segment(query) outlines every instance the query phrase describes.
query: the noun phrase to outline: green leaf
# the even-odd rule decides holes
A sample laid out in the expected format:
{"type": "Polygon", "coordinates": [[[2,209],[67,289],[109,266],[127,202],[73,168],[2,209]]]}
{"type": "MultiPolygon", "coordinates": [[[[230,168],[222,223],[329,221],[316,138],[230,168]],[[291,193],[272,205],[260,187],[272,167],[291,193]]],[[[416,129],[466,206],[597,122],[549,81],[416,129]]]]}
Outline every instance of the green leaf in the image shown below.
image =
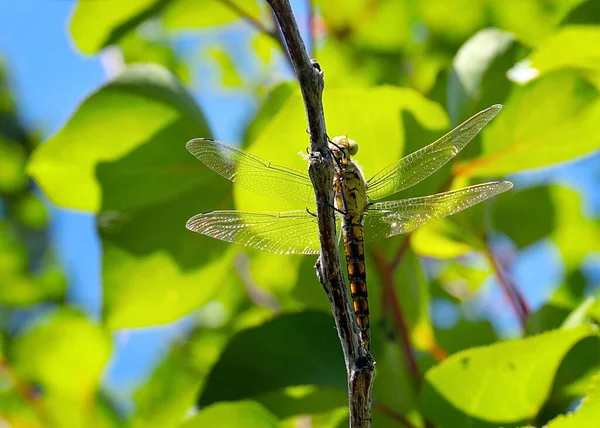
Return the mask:
{"type": "Polygon", "coordinates": [[[190,232],[185,227],[186,221],[196,213],[209,211],[229,201],[228,193],[231,185],[217,175],[214,183],[171,201],[135,211],[114,215],[110,214],[100,217],[100,234],[103,244],[103,264],[104,320],[110,329],[141,327],[171,322],[197,309],[211,298],[231,274],[231,265],[234,255],[239,249],[217,240],[190,232]]]}
{"type": "Polygon", "coordinates": [[[245,15],[253,19],[260,20],[262,12],[261,8],[256,0],[233,0],[226,2],[218,0],[202,0],[201,2],[194,0],[172,0],[164,12],[163,19],[165,26],[171,29],[182,29],[199,28],[227,24],[231,23],[242,18],[240,11],[245,15]]]}
{"type": "Polygon", "coordinates": [[[318,387],[310,385],[287,387],[285,389],[256,396],[254,399],[264,406],[278,418],[283,419],[299,415],[309,415],[313,416],[338,410],[341,408],[346,411],[345,417],[347,418],[347,392],[337,389],[318,387]]]}
{"type": "Polygon", "coordinates": [[[561,328],[567,329],[572,328],[590,321],[590,316],[596,302],[596,298],[592,296],[589,296],[576,308],[569,315],[565,320],[561,326],[561,328]]]}
{"type": "Polygon", "coordinates": [[[202,409],[198,413],[183,424],[180,428],[200,428],[209,427],[236,428],[242,427],[257,428],[275,428],[279,427],[277,419],[262,406],[256,402],[250,401],[240,401],[232,403],[218,403],[202,409]]]}
{"type": "Polygon", "coordinates": [[[232,88],[241,87],[244,82],[236,69],[236,65],[228,52],[223,48],[214,45],[213,47],[209,48],[205,54],[215,62],[221,74],[221,84],[226,88],[232,88]]]}
{"type": "Polygon", "coordinates": [[[135,28],[141,23],[161,11],[171,0],[130,0],[118,3],[99,1],[88,1],[82,0],[77,3],[70,22],[70,31],[73,41],[80,51],[86,54],[94,54],[109,45],[116,43],[122,37],[135,28]]]}
{"type": "Polygon", "coordinates": [[[453,297],[461,301],[474,297],[476,291],[483,285],[485,280],[492,274],[491,266],[487,263],[469,263],[468,260],[450,260],[446,262],[438,277],[441,283],[442,288],[453,297]]]}
{"type": "Polygon", "coordinates": [[[219,401],[238,400],[273,391],[289,386],[302,385],[313,385],[337,388],[345,391],[346,385],[344,363],[332,318],[324,313],[311,312],[282,315],[257,327],[239,332],[230,341],[210,375],[199,403],[204,406],[219,401]]]}
{"type": "Polygon", "coordinates": [[[430,0],[427,2],[416,3],[419,10],[420,19],[427,25],[428,29],[439,36],[445,37],[453,41],[457,41],[462,40],[475,32],[484,25],[485,19],[485,2],[481,0],[430,0]],[[448,19],[451,15],[452,19],[448,19]]]}
{"type": "Polygon", "coordinates": [[[599,419],[600,421],[600,377],[598,374],[592,382],[587,395],[580,408],[577,409],[574,413],[566,415],[562,415],[551,421],[547,425],[548,428],[595,428],[599,419]]]}
{"type": "Polygon", "coordinates": [[[335,0],[316,0],[315,3],[318,7],[325,22],[328,28],[334,35],[339,32],[351,30],[361,25],[365,19],[360,19],[368,9],[369,5],[368,0],[349,0],[344,3],[344,7],[340,7],[339,3],[335,0]]]}
{"type": "Polygon", "coordinates": [[[428,371],[425,376],[425,384],[420,399],[423,410],[427,418],[443,427],[479,427],[504,426],[521,423],[534,417],[542,406],[550,393],[555,374],[561,362],[570,349],[585,338],[598,336],[597,329],[589,325],[584,325],[573,329],[553,331],[528,338],[500,343],[459,352],[428,371]]]}
{"type": "Polygon", "coordinates": [[[541,167],[577,158],[598,149],[600,145],[600,135],[597,131],[597,125],[600,118],[600,101],[596,90],[570,72],[551,74],[524,87],[515,89],[507,101],[502,113],[483,131],[483,142],[480,156],[456,166],[454,173],[468,177],[480,177],[499,176],[524,170],[541,167]],[[552,102],[540,102],[540,100],[552,100],[552,102]],[[570,141],[577,143],[565,144],[570,141]]]}
{"type": "Polygon", "coordinates": [[[188,410],[193,407],[198,392],[204,380],[210,369],[216,361],[225,343],[226,336],[222,333],[199,329],[180,343],[176,344],[168,355],[153,372],[148,382],[135,392],[136,409],[131,419],[131,428],[140,428],[152,426],[161,427],[176,427],[183,421],[188,410]]]}
{"type": "Polygon", "coordinates": [[[411,342],[416,349],[429,351],[434,343],[434,337],[433,328],[429,316],[429,307],[430,301],[428,283],[421,262],[409,246],[405,252],[399,265],[394,275],[398,300],[396,304],[402,306],[402,311],[410,329],[412,338],[411,342]]]}
{"type": "MultiPolygon", "coordinates": [[[[373,399],[378,403],[388,408],[393,409],[397,413],[404,415],[408,415],[413,412],[418,408],[418,398],[416,394],[413,374],[409,372],[406,361],[407,357],[403,349],[400,348],[397,343],[386,340],[382,337],[383,343],[379,344],[382,351],[376,358],[377,364],[377,380],[374,384],[373,388],[373,399]]],[[[417,415],[412,421],[417,426],[421,426],[422,419],[417,415]]],[[[373,410],[377,413],[377,407],[373,410]]]]}
{"type": "Polygon", "coordinates": [[[529,58],[531,67],[537,69],[538,75],[545,75],[557,70],[568,69],[578,69],[586,71],[600,69],[600,54],[596,48],[600,42],[600,29],[595,26],[568,26],[561,29],[553,35],[535,50],[529,58]]]}
{"type": "Polygon", "coordinates": [[[463,241],[461,228],[452,221],[442,220],[416,230],[411,236],[411,246],[416,253],[422,256],[446,259],[458,257],[472,250],[472,247],[463,241]]]}
{"type": "Polygon", "coordinates": [[[582,2],[582,0],[551,0],[547,1],[529,0],[506,0],[506,1],[490,4],[490,11],[493,17],[493,20],[498,27],[514,34],[517,39],[530,46],[536,46],[543,42],[556,28],[573,7],[582,2]]]}
{"type": "Polygon", "coordinates": [[[462,318],[455,326],[446,330],[436,329],[436,337],[441,347],[447,352],[452,354],[465,349],[481,346],[489,345],[497,341],[498,339],[493,326],[489,321],[468,321],[462,318]]]}
{"type": "Polygon", "coordinates": [[[7,141],[0,137],[0,192],[5,193],[13,193],[25,187],[27,183],[27,178],[25,174],[26,154],[24,149],[18,144],[7,141]]]}
{"type": "Polygon", "coordinates": [[[495,229],[506,234],[519,248],[523,248],[551,234],[556,226],[556,216],[555,207],[552,200],[550,188],[545,186],[538,186],[509,192],[497,201],[492,210],[492,216],[495,229]]]}
{"type": "Polygon", "coordinates": [[[91,322],[81,314],[73,310],[63,309],[52,314],[33,329],[15,340],[9,351],[9,358],[13,366],[23,377],[40,384],[45,390],[73,398],[88,399],[95,393],[100,383],[100,379],[111,352],[111,339],[107,332],[91,322]]]}
{"type": "Polygon", "coordinates": [[[170,45],[168,41],[161,38],[157,40],[149,40],[136,33],[131,33],[120,40],[119,45],[121,49],[124,60],[126,64],[144,63],[153,63],[161,66],[169,70],[184,82],[188,83],[192,80],[191,72],[184,59],[176,52],[174,47],[170,45]]]}
{"type": "Polygon", "coordinates": [[[583,202],[581,196],[574,190],[560,186],[551,186],[551,193],[554,206],[556,222],[556,228],[551,238],[560,249],[567,270],[573,270],[581,264],[590,252],[596,252],[600,251],[600,225],[587,217],[583,211],[583,202]]]}
{"type": "Polygon", "coordinates": [[[461,47],[454,58],[448,81],[448,111],[454,125],[458,125],[471,116],[474,112],[482,110],[492,104],[502,103],[509,90],[510,83],[505,74],[514,62],[516,44],[513,36],[509,33],[493,28],[489,28],[480,31],[473,36],[461,47]]]}
{"type": "Polygon", "coordinates": [[[280,110],[285,103],[295,90],[295,84],[287,82],[285,83],[281,83],[273,87],[266,96],[261,106],[252,120],[247,126],[244,137],[244,145],[246,145],[257,138],[269,124],[273,118],[280,110]]]}
{"type": "Polygon", "coordinates": [[[29,163],[28,170],[52,202],[62,207],[96,212],[137,208],[165,201],[188,192],[206,182],[206,170],[185,149],[185,142],[194,137],[210,135],[201,111],[191,96],[173,75],[161,67],[152,65],[138,65],[131,67],[87,98],[58,133],[35,151],[29,163]]]}

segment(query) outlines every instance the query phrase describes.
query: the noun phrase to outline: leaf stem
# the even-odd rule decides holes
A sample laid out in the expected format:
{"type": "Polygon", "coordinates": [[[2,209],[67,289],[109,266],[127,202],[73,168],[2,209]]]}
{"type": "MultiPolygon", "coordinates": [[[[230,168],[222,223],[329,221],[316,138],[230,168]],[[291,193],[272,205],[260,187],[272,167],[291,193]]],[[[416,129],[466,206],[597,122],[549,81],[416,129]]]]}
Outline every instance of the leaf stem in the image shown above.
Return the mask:
{"type": "Polygon", "coordinates": [[[349,399],[350,427],[365,428],[371,427],[371,394],[374,377],[375,362],[362,341],[357,323],[352,308],[342,269],[336,233],[335,214],[333,208],[333,165],[329,149],[322,100],[322,94],[324,86],[323,73],[318,63],[309,58],[288,0],[267,0],[279,24],[301,91],[305,107],[311,144],[309,174],[314,187],[317,204],[317,219],[321,249],[321,254],[316,265],[317,275],[327,294],[343,351],[347,371],[349,399]]]}
{"type": "Polygon", "coordinates": [[[497,259],[487,239],[484,238],[485,246],[485,253],[488,260],[493,268],[499,283],[519,320],[522,330],[525,331],[530,310],[524,298],[516,286],[505,274],[504,269],[500,262],[497,259]]]}
{"type": "MultiPolygon", "coordinates": [[[[406,357],[406,366],[413,379],[413,385],[417,390],[420,380],[420,375],[417,361],[415,353],[411,343],[409,331],[403,310],[398,299],[395,289],[393,277],[393,273],[394,269],[391,263],[387,264],[384,253],[378,248],[373,250],[372,254],[384,287],[384,298],[386,303],[391,307],[395,324],[400,337],[400,344],[406,357]]],[[[401,246],[405,252],[408,245],[408,236],[401,246]]]]}
{"type": "Polygon", "coordinates": [[[290,66],[293,67],[286,48],[285,43],[278,30],[276,25],[270,30],[259,20],[254,17],[231,0],[219,0],[225,5],[242,18],[258,31],[275,40],[282,50],[290,66]]]}
{"type": "Polygon", "coordinates": [[[417,427],[402,415],[391,409],[383,404],[375,402],[373,403],[373,407],[377,412],[381,413],[398,422],[404,426],[408,428],[415,428],[417,427]]]}

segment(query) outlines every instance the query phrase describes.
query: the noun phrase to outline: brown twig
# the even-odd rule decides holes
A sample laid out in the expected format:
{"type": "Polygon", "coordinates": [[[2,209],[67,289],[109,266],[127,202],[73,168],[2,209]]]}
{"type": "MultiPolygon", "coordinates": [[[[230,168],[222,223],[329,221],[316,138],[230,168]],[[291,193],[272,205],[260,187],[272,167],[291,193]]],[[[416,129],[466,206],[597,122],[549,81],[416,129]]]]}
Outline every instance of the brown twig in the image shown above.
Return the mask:
{"type": "Polygon", "coordinates": [[[310,60],[299,32],[295,18],[288,0],[267,0],[275,15],[286,43],[290,58],[299,83],[305,107],[311,144],[309,174],[314,187],[317,204],[317,220],[319,231],[321,254],[317,262],[317,274],[328,296],[339,337],[341,342],[347,371],[349,393],[350,427],[371,427],[371,392],[374,376],[374,361],[362,342],[357,324],[355,319],[341,267],[340,256],[336,238],[335,215],[333,208],[333,166],[329,149],[322,102],[322,92],[324,87],[323,74],[318,63],[310,60]]]}

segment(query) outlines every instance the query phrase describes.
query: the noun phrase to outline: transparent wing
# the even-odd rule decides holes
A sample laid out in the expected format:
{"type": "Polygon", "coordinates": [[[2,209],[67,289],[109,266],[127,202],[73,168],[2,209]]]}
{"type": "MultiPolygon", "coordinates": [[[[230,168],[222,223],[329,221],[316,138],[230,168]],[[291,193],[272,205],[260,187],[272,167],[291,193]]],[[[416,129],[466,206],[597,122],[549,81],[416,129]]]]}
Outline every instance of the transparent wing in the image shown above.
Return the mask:
{"type": "Polygon", "coordinates": [[[502,105],[494,105],[478,113],[442,137],[431,144],[402,158],[398,162],[387,167],[376,174],[368,182],[368,195],[370,200],[378,200],[413,186],[435,172],[455,156],[479,133],[484,126],[496,116],[501,109],[502,105]]]}
{"type": "Polygon", "coordinates": [[[364,216],[364,233],[365,241],[368,242],[386,238],[411,231],[437,220],[456,213],[496,195],[512,188],[512,182],[502,181],[481,184],[453,191],[427,196],[387,202],[381,202],[370,205],[364,216]]]}
{"type": "Polygon", "coordinates": [[[299,210],[298,211],[270,212],[217,211],[199,214],[189,219],[186,225],[188,229],[217,239],[250,247],[260,250],[278,254],[319,254],[320,248],[316,218],[307,212],[299,210]]]}
{"type": "Polygon", "coordinates": [[[267,161],[238,149],[217,141],[199,138],[191,140],[186,144],[187,150],[214,171],[238,185],[261,195],[277,199],[304,204],[314,205],[315,201],[314,192],[307,172],[303,172],[267,161]]]}

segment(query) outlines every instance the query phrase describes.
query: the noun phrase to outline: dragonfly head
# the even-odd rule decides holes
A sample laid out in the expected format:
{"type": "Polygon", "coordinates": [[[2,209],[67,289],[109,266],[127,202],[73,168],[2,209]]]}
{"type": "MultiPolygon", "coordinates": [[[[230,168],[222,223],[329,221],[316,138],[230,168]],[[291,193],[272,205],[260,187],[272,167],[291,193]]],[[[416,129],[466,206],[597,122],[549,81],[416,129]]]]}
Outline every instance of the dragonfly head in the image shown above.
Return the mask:
{"type": "Polygon", "coordinates": [[[346,136],[335,136],[331,141],[329,145],[330,148],[336,157],[340,155],[348,157],[356,155],[358,151],[358,144],[354,140],[350,139],[346,136]]]}

